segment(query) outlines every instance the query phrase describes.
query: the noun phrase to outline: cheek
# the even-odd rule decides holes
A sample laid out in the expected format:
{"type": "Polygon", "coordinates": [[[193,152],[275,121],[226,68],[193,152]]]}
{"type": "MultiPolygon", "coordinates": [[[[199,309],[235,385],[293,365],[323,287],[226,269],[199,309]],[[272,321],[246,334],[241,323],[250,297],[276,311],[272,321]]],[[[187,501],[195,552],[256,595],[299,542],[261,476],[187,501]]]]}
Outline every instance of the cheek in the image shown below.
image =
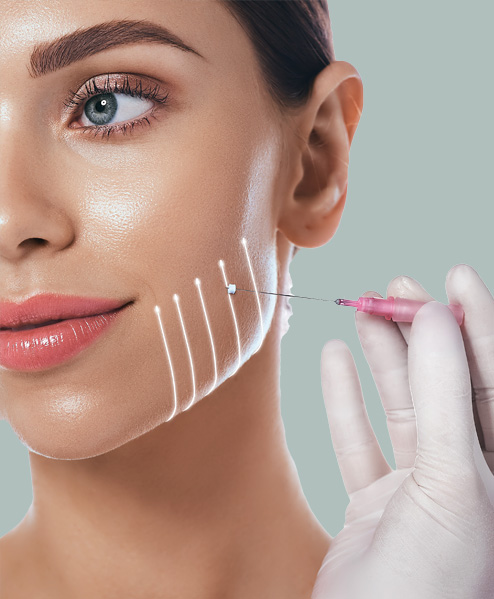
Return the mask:
{"type": "Polygon", "coordinates": [[[275,232],[271,215],[271,193],[267,186],[272,178],[259,171],[259,163],[253,160],[238,160],[243,166],[230,175],[217,167],[196,172],[194,177],[180,176],[180,169],[171,169],[173,180],[167,179],[161,189],[158,213],[153,215],[153,235],[149,236],[149,224],[141,232],[139,263],[146,266],[145,277],[147,293],[142,297],[142,305],[157,327],[152,335],[155,351],[151,356],[161,374],[161,406],[166,396],[167,414],[165,420],[169,421],[177,414],[191,407],[235,372],[259,347],[271,323],[275,305],[275,296],[248,292],[228,294],[226,287],[231,282],[244,289],[275,290],[277,279],[275,232]]]}
{"type": "Polygon", "coordinates": [[[277,291],[276,228],[273,223],[272,163],[264,151],[258,154],[230,156],[231,170],[221,170],[226,156],[218,156],[189,171],[173,160],[167,165],[156,163],[143,175],[129,169],[122,178],[90,178],[80,205],[79,266],[83,281],[97,271],[103,295],[135,296],[135,302],[104,338],[62,366],[17,383],[6,398],[7,416],[18,437],[34,452],[61,459],[80,459],[105,453],[170,420],[206,397],[237,371],[260,346],[272,322],[277,296],[238,291],[235,295],[228,294],[226,285],[231,282],[244,289],[277,291]],[[104,288],[105,272],[111,281],[119,281],[118,289],[104,288]]]}

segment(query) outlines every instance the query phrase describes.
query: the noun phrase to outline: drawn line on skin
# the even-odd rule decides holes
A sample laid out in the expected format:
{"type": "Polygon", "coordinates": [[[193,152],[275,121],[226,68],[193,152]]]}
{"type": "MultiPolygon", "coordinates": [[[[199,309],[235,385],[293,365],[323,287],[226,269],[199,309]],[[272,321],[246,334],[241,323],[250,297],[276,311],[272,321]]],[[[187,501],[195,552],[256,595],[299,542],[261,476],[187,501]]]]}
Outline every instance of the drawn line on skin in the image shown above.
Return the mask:
{"type": "Polygon", "coordinates": [[[181,323],[182,328],[185,340],[190,362],[192,378],[193,390],[193,396],[192,400],[188,406],[183,410],[185,411],[189,409],[193,404],[195,400],[196,395],[195,376],[194,370],[193,361],[188,340],[183,319],[182,316],[179,304],[179,296],[174,293],[173,298],[176,304],[181,323]]]}
{"type": "MultiPolygon", "coordinates": [[[[241,365],[241,347],[240,338],[237,321],[230,293],[228,297],[233,317],[236,331],[238,346],[238,364],[237,368],[233,374],[237,372],[241,365]]],[[[218,263],[222,271],[223,276],[226,288],[228,284],[224,268],[224,261],[220,259],[218,263]]]]}
{"type": "Polygon", "coordinates": [[[176,412],[177,408],[177,397],[176,386],[173,367],[172,362],[167,343],[161,319],[161,310],[157,304],[154,308],[155,313],[156,313],[161,331],[162,337],[168,360],[171,374],[174,394],[174,409],[171,415],[166,422],[172,419],[176,412]]]}
{"type": "MultiPolygon", "coordinates": [[[[165,349],[170,369],[174,394],[174,408],[172,413],[166,422],[172,419],[176,412],[178,406],[176,384],[173,366],[161,318],[161,311],[158,305],[153,308],[157,316],[165,349]]],[[[199,295],[209,335],[213,357],[215,377],[209,393],[213,391],[216,386],[218,377],[217,361],[213,337],[201,289],[201,283],[199,278],[195,278],[195,282],[199,295]]],[[[176,304],[187,349],[191,370],[193,389],[193,396],[191,402],[183,411],[187,410],[195,403],[196,391],[195,374],[192,355],[179,303],[179,295],[174,293],[173,298],[176,304]]],[[[264,330],[261,305],[256,282],[250,258],[247,247],[247,241],[245,237],[240,240],[244,248],[252,282],[254,287],[259,313],[261,329],[261,340],[259,346],[253,353],[257,353],[263,344],[264,330]]],[[[236,331],[238,350],[238,364],[234,374],[237,372],[241,365],[241,345],[237,319],[230,293],[228,297],[236,331]]],[[[226,288],[228,285],[223,260],[218,260],[226,288]]]]}
{"type": "Polygon", "coordinates": [[[261,306],[259,296],[255,279],[252,267],[247,248],[247,241],[245,237],[240,241],[244,247],[246,255],[253,284],[257,300],[258,307],[260,319],[261,329],[261,340],[259,345],[257,349],[252,353],[255,354],[260,349],[264,339],[264,332],[262,314],[261,306]]]}
{"type": "Polygon", "coordinates": [[[216,386],[218,377],[216,356],[213,338],[208,317],[207,314],[200,285],[201,285],[200,279],[196,277],[195,281],[199,294],[204,314],[209,334],[213,356],[215,374],[215,378],[212,386],[209,392],[210,394],[216,386]]]}

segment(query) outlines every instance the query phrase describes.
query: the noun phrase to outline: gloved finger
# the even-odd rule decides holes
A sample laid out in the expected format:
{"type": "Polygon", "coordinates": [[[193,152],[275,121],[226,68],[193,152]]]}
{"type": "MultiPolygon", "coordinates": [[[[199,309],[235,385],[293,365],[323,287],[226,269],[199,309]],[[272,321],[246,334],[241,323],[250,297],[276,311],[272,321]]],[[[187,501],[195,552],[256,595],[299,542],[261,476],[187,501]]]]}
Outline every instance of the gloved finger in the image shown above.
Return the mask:
{"type": "MultiPolygon", "coordinates": [[[[396,323],[390,320],[362,312],[356,310],[355,317],[357,330],[362,347],[376,384],[387,419],[387,425],[393,449],[397,469],[413,467],[415,461],[417,446],[417,438],[415,412],[409,386],[408,373],[408,350],[407,345],[396,323]]],[[[383,297],[376,292],[368,291],[362,297],[383,297]]]]}
{"type": "Polygon", "coordinates": [[[415,409],[417,422],[418,444],[415,476],[421,475],[421,485],[431,493],[445,488],[443,478],[457,479],[459,472],[463,476],[474,469],[473,442],[475,432],[471,400],[471,385],[467,358],[460,329],[456,320],[449,308],[440,302],[432,301],[423,305],[416,314],[412,323],[408,348],[410,386],[415,409]]]}
{"type": "MultiPolygon", "coordinates": [[[[446,278],[446,289],[448,297],[450,303],[459,303],[464,309],[465,313],[464,322],[461,328],[468,359],[472,385],[472,398],[475,403],[482,432],[481,446],[487,452],[494,452],[494,298],[476,271],[467,264],[458,264],[450,269],[446,278]]],[[[494,463],[494,458],[490,457],[489,462],[494,463]]]]}
{"type": "MultiPolygon", "coordinates": [[[[416,280],[411,277],[405,276],[394,277],[388,286],[387,292],[388,296],[400,297],[410,299],[414,299],[426,302],[434,299],[416,280]]],[[[479,416],[474,394],[472,394],[473,404],[473,410],[475,425],[481,447],[485,448],[484,441],[483,432],[479,416]]],[[[407,343],[408,342],[411,323],[396,323],[400,329],[407,343]]],[[[448,300],[448,303],[460,303],[453,294],[448,300]]],[[[469,361],[469,367],[471,372],[470,358],[468,348],[465,343],[467,351],[467,357],[469,361]]],[[[464,329],[464,323],[461,329],[465,342],[464,329]]],[[[491,461],[494,465],[494,455],[491,461]]],[[[489,455],[485,457],[488,462],[489,455]]],[[[490,469],[494,471],[494,467],[490,469]]]]}
{"type": "Polygon", "coordinates": [[[368,417],[356,366],[350,350],[342,340],[332,339],[323,346],[321,358],[321,372],[322,390],[333,446],[346,490],[349,495],[371,484],[376,480],[392,471],[382,452],[368,417]]]}
{"type": "MultiPolygon", "coordinates": [[[[391,280],[387,288],[387,297],[391,296],[427,302],[435,300],[418,282],[412,278],[404,275],[400,275],[391,280]]],[[[409,340],[411,325],[413,323],[399,322],[396,324],[401,332],[407,344],[409,340]]]]}

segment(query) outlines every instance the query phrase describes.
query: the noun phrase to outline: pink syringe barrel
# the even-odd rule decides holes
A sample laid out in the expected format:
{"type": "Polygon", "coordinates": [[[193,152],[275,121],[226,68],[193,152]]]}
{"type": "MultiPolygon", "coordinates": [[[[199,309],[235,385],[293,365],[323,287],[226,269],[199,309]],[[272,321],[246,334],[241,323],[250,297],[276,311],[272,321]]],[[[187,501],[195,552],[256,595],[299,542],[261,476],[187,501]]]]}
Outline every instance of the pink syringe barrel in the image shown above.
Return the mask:
{"type": "MultiPolygon", "coordinates": [[[[426,302],[390,296],[386,298],[360,297],[356,303],[357,311],[362,311],[371,314],[384,316],[388,320],[392,320],[396,322],[412,322],[414,317],[417,312],[426,302]]],[[[460,305],[448,304],[448,308],[450,309],[458,323],[461,326],[464,316],[464,311],[460,305]]]]}

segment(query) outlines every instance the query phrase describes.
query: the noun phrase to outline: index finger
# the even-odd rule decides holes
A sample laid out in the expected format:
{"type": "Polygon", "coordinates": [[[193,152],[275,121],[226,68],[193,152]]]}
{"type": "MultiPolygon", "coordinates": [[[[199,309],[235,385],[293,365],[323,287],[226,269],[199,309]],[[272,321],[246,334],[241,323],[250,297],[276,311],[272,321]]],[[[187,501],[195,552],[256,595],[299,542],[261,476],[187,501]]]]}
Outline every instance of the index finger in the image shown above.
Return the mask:
{"type": "Polygon", "coordinates": [[[462,329],[463,339],[469,359],[469,365],[472,384],[473,399],[476,406],[482,429],[485,451],[494,452],[494,298],[475,270],[467,264],[459,264],[450,269],[446,278],[446,290],[450,303],[459,303],[464,307],[465,317],[462,329]]]}

